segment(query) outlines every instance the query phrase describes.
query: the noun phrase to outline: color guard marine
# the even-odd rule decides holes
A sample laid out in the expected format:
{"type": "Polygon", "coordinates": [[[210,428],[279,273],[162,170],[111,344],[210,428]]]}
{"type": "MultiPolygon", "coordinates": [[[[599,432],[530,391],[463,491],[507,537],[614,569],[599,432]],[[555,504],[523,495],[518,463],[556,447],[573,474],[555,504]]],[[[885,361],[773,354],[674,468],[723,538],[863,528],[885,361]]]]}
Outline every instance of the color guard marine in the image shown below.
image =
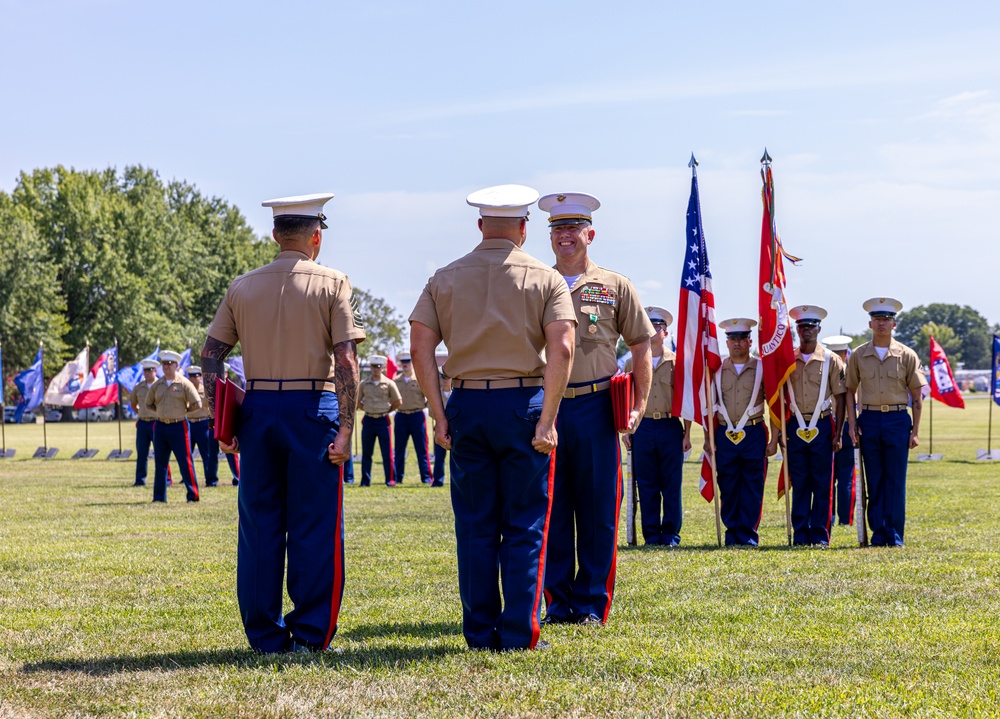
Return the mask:
{"type": "Polygon", "coordinates": [[[146,396],[145,405],[148,410],[156,413],[157,418],[154,428],[154,461],[155,465],[153,502],[167,502],[166,491],[170,453],[174,455],[178,463],[182,479],[187,489],[187,502],[198,502],[200,497],[192,456],[192,447],[190,426],[186,416],[201,405],[201,399],[193,384],[178,371],[181,354],[171,351],[162,351],[159,356],[164,375],[153,383],[146,396]]]}
{"type": "Polygon", "coordinates": [[[387,362],[387,357],[380,355],[369,356],[370,377],[361,383],[359,407],[365,412],[362,421],[362,467],[361,486],[370,486],[374,447],[377,439],[381,453],[386,485],[392,487],[396,485],[395,472],[393,464],[392,431],[390,414],[400,406],[402,399],[396,384],[384,374],[387,362]]]}
{"type": "Polygon", "coordinates": [[[359,380],[356,344],[366,337],[348,279],[343,273],[316,263],[326,226],[322,207],[333,195],[316,194],[265,201],[275,215],[272,236],[282,249],[272,262],[233,280],[211,324],[202,357],[207,395],[214,411],[215,378],[224,371],[223,360],[238,341],[242,346],[246,385],[238,433],[231,444],[219,443],[225,453],[241,451],[244,459],[238,494],[239,532],[237,563],[237,594],[241,618],[250,646],[260,653],[324,651],[336,632],[345,582],[342,465],[350,456],[359,380]],[[284,615],[282,587],[287,559],[287,591],[294,608],[284,615]]]}
{"type": "MultiPolygon", "coordinates": [[[[853,525],[855,504],[856,478],[855,446],[851,438],[846,417],[846,394],[844,414],[838,417],[838,426],[842,427],[840,432],[841,444],[834,457],[834,475],[833,516],[837,518],[838,525],[853,525]]],[[[839,356],[845,365],[845,387],[846,385],[846,363],[850,349],[852,338],[845,335],[835,335],[821,339],[823,347],[839,356]]]]}
{"type": "Polygon", "coordinates": [[[873,546],[904,546],[904,538],[908,452],[919,445],[918,433],[922,407],[921,387],[927,383],[916,352],[892,338],[896,315],[903,307],[898,300],[883,297],[869,299],[862,305],[870,317],[869,326],[872,330],[872,340],[854,349],[847,363],[847,417],[853,441],[860,446],[868,493],[867,518],[873,546]],[[912,403],[912,420],[907,410],[912,403]],[[861,414],[855,415],[856,403],[861,414]]]}
{"type": "MultiPolygon", "coordinates": [[[[691,449],[690,432],[691,422],[671,416],[673,398],[675,353],[666,346],[669,327],[673,320],[671,313],[662,307],[648,306],[645,310],[656,333],[651,340],[652,382],[644,415],[634,434],[624,436],[626,447],[631,445],[634,474],[638,490],[643,538],[647,545],[679,546],[681,539],[680,533],[683,519],[682,492],[682,471],[684,454],[691,449]]],[[[630,358],[625,367],[626,372],[633,370],[630,358]]]]}
{"type": "MultiPolygon", "coordinates": [[[[712,387],[714,408],[716,464],[721,504],[721,519],[726,528],[725,541],[726,546],[757,546],[759,542],[758,529],[763,507],[764,488],[767,470],[767,457],[775,454],[777,447],[777,431],[772,427],[772,440],[767,437],[762,362],[750,354],[752,328],[757,325],[756,321],[744,318],[731,318],[718,323],[725,333],[729,354],[716,374],[712,387]]],[[[705,450],[710,451],[706,438],[705,450]]]]}
{"type": "Polygon", "coordinates": [[[566,284],[556,272],[523,251],[529,208],[539,193],[521,185],[505,185],[474,192],[466,201],[479,209],[482,240],[469,254],[438,270],[428,282],[410,316],[412,354],[418,380],[425,391],[435,423],[435,442],[451,452],[450,483],[455,525],[463,633],[469,648],[496,651],[544,648],[539,640],[544,558],[558,439],[556,417],[573,357],[573,328],[577,320],[566,284]],[[453,379],[453,391],[445,409],[434,350],[443,339],[449,353],[442,370],[453,379]]]}
{"type": "Polygon", "coordinates": [[[822,307],[803,304],[788,311],[795,323],[800,342],[795,351],[795,366],[787,386],[788,400],[792,413],[786,425],[785,452],[786,467],[791,481],[791,515],[794,545],[829,546],[835,452],[839,449],[844,415],[846,386],[844,364],[840,357],[817,342],[821,322],[828,314],[822,307]]]}
{"type": "Polygon", "coordinates": [[[632,351],[634,395],[627,432],[634,432],[644,413],[651,380],[650,340],[655,333],[632,283],[622,275],[598,266],[588,258],[588,249],[595,236],[591,214],[601,206],[597,198],[584,193],[551,194],[539,199],[539,208],[549,213],[550,240],[557,270],[568,287],[578,322],[572,371],[559,414],[559,432],[563,442],[557,457],[550,533],[545,574],[546,622],[602,625],[608,620],[614,593],[622,486],[619,435],[615,427],[609,380],[617,371],[616,345],[621,336],[632,351]]]}

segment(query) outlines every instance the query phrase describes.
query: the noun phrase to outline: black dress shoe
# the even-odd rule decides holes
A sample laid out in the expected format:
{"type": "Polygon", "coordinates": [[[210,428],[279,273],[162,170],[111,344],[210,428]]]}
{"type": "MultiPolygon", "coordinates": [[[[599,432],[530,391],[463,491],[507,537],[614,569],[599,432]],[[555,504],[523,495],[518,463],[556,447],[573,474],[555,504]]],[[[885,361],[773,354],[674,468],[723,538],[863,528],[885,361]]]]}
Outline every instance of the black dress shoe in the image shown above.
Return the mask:
{"type": "Polygon", "coordinates": [[[239,486],[240,480],[235,478],[233,479],[232,480],[232,485],[235,486],[239,486]]]}
{"type": "Polygon", "coordinates": [[[146,486],[146,482],[144,480],[140,481],[138,480],[134,482],[133,486],[138,487],[146,486]]]}
{"type": "Polygon", "coordinates": [[[588,614],[579,618],[576,623],[583,626],[603,626],[604,622],[600,618],[593,614],[588,614]]]}
{"type": "Polygon", "coordinates": [[[443,479],[442,481],[434,481],[431,485],[431,487],[443,487],[444,485],[443,479]]]}
{"type": "Polygon", "coordinates": [[[213,481],[215,482],[206,482],[205,485],[207,487],[215,487],[218,485],[218,481],[213,481]]]}

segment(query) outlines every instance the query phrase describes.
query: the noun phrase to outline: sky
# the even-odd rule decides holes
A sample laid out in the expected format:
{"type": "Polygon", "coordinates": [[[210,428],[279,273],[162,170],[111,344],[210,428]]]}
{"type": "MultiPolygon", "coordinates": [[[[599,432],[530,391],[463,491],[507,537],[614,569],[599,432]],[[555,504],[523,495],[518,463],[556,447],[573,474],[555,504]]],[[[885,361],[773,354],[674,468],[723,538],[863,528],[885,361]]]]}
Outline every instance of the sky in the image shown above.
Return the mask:
{"type": "MultiPolygon", "coordinates": [[[[0,191],[12,191],[20,172],[61,164],[81,170],[140,164],[237,205],[260,235],[271,232],[266,198],[332,191],[320,262],[346,272],[354,285],[384,298],[405,318],[433,270],[470,251],[480,239],[466,195],[485,186],[518,182],[547,193],[581,191],[600,197],[590,258],[631,278],[644,302],[676,310],[682,267],[692,151],[697,156],[704,229],[714,277],[718,318],[756,315],[761,214],[760,159],[765,147],[773,159],[777,226],[786,249],[804,261],[787,269],[789,305],[818,304],[830,311],[821,334],[861,332],[868,322],[860,304],[871,296],[896,297],[907,307],[939,301],[973,306],[992,323],[1000,322],[996,267],[1000,256],[1000,4],[987,2],[691,3],[521,2],[211,2],[140,3],[121,0],[0,0],[0,56],[6,75],[0,115],[0,191]]],[[[545,262],[553,261],[543,212],[533,212],[525,249],[545,262]]]]}

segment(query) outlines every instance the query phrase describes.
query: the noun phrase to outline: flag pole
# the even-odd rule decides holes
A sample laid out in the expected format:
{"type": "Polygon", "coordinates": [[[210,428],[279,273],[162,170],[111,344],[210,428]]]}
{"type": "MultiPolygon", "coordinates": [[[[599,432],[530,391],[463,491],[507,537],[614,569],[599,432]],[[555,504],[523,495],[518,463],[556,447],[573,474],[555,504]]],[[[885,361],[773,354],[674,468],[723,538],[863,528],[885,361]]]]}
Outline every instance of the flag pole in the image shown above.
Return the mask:
{"type": "Polygon", "coordinates": [[[2,454],[0,458],[6,458],[6,445],[5,426],[6,422],[5,401],[5,379],[2,370],[2,343],[0,343],[0,413],[0,435],[2,435],[2,454]]]}
{"type": "Polygon", "coordinates": [[[115,347],[115,380],[117,391],[117,404],[119,447],[119,455],[123,452],[122,434],[122,399],[121,386],[118,382],[118,375],[120,367],[120,359],[117,339],[116,336],[114,341],[115,347]]]}
{"type": "Polygon", "coordinates": [[[988,434],[988,441],[987,456],[992,456],[991,451],[991,441],[992,419],[992,407],[994,403],[993,392],[991,391],[991,395],[989,399],[989,407],[988,434]]]}
{"type": "Polygon", "coordinates": [[[782,451],[781,480],[784,488],[785,508],[785,520],[788,545],[792,547],[793,541],[790,512],[790,482],[788,465],[789,461],[787,456],[788,450],[788,441],[786,431],[785,405],[784,394],[784,384],[779,388],[779,399],[781,427],[781,435],[785,442],[785,446],[782,451]]]}
{"type": "Polygon", "coordinates": [[[933,396],[930,396],[929,427],[929,447],[928,454],[933,455],[933,412],[934,400],[933,396]]]}
{"type": "MultiPolygon", "coordinates": [[[[89,408],[84,410],[85,414],[85,446],[84,451],[85,453],[89,452],[89,408]]],[[[89,347],[89,342],[86,343],[87,355],[87,363],[89,364],[90,360],[89,347]]],[[[85,369],[89,372],[90,368],[88,367],[85,369]]]]}
{"type": "Polygon", "coordinates": [[[709,460],[711,471],[714,509],[717,535],[717,545],[722,547],[721,512],[716,463],[716,451],[714,437],[714,403],[712,399],[710,376],[707,359],[703,355],[704,365],[703,377],[707,407],[705,413],[708,427],[706,431],[709,442],[709,460]]]}
{"type": "MultiPolygon", "coordinates": [[[[41,410],[43,430],[43,445],[47,454],[48,450],[47,437],[47,428],[44,413],[44,395],[43,397],[43,402],[41,406],[41,410]]],[[[40,347],[39,351],[42,356],[42,361],[41,365],[43,385],[44,388],[44,344],[40,340],[40,347]]]]}

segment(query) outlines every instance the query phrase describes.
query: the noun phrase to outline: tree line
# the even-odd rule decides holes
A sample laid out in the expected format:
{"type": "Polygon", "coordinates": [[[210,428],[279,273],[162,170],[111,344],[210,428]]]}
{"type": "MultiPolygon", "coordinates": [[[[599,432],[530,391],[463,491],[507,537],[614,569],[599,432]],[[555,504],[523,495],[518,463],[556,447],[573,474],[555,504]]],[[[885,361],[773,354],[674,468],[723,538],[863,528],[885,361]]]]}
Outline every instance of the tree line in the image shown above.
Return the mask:
{"type": "MultiPolygon", "coordinates": [[[[122,366],[146,356],[156,345],[181,350],[190,346],[197,357],[220,302],[232,278],[272,261],[279,248],[269,236],[257,236],[237,207],[218,197],[208,197],[191,184],[176,179],[165,183],[154,170],[140,166],[81,171],[61,166],[21,173],[11,193],[0,192],[0,338],[5,376],[31,365],[40,343],[45,344],[45,377],[53,375],[87,343],[98,353],[118,341],[122,366]]],[[[365,344],[368,351],[384,351],[401,343],[405,325],[394,309],[381,299],[357,289],[362,317],[374,342],[365,344]]]]}

